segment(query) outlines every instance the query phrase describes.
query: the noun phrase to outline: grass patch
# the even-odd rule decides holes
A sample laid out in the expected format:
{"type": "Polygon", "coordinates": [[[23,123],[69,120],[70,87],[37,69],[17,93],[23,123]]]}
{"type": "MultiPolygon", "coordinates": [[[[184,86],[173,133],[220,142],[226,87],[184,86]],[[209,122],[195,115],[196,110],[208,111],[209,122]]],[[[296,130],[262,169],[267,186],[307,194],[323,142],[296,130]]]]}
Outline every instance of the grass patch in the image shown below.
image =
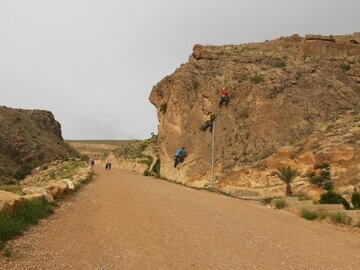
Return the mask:
{"type": "Polygon", "coordinates": [[[328,211],[324,209],[321,209],[321,208],[316,211],[316,212],[319,218],[322,220],[328,217],[329,215],[328,211]]]}
{"type": "Polygon", "coordinates": [[[55,180],[58,179],[70,179],[74,177],[77,173],[80,168],[84,168],[86,165],[87,164],[83,161],[64,161],[59,168],[54,169],[54,170],[49,172],[49,176],[50,178],[55,180]]]}
{"type": "Polygon", "coordinates": [[[147,159],[143,160],[140,160],[139,163],[146,164],[149,168],[153,162],[153,157],[149,155],[146,156],[147,159]]]}
{"type": "Polygon", "coordinates": [[[304,201],[311,200],[311,199],[308,195],[304,194],[300,194],[302,195],[299,195],[298,200],[300,201],[304,201]]]}
{"type": "Polygon", "coordinates": [[[45,218],[54,212],[54,206],[48,203],[44,200],[35,200],[31,202],[26,202],[23,206],[17,209],[9,216],[0,215],[0,242],[4,242],[9,240],[18,235],[21,235],[23,231],[27,229],[29,226],[37,224],[39,219],[45,218]]]}
{"type": "Polygon", "coordinates": [[[351,221],[351,217],[347,216],[345,213],[339,212],[334,213],[330,214],[330,218],[333,223],[340,224],[350,225],[351,221]]]}
{"type": "Polygon", "coordinates": [[[274,64],[273,67],[276,68],[282,68],[286,67],[286,63],[285,59],[277,59],[274,64]]]}
{"type": "Polygon", "coordinates": [[[10,185],[0,185],[0,190],[1,190],[14,193],[17,194],[21,194],[22,192],[23,186],[19,185],[14,185],[8,184],[10,185]]]}
{"type": "Polygon", "coordinates": [[[93,178],[93,173],[90,173],[88,177],[79,181],[81,183],[79,184],[85,185],[91,182],[93,178]]]}
{"type": "Polygon", "coordinates": [[[352,68],[351,67],[349,64],[341,64],[340,67],[343,71],[344,72],[348,71],[352,68]]]}
{"type": "Polygon", "coordinates": [[[5,249],[3,253],[3,256],[8,258],[11,257],[11,251],[9,249],[5,249]]]}
{"type": "Polygon", "coordinates": [[[276,199],[272,201],[275,207],[275,209],[282,209],[286,207],[287,205],[285,201],[286,200],[280,199],[276,199]]]}
{"type": "Polygon", "coordinates": [[[313,220],[317,218],[318,216],[319,215],[315,212],[311,211],[307,209],[302,209],[300,215],[303,218],[307,220],[313,220]]]}
{"type": "Polygon", "coordinates": [[[124,146],[134,142],[136,142],[136,140],[65,140],[65,142],[70,143],[88,144],[105,144],[117,146],[124,146]]]}
{"type": "Polygon", "coordinates": [[[257,84],[258,83],[260,83],[264,81],[264,78],[262,74],[261,73],[257,73],[250,76],[250,81],[251,81],[257,84]]]}
{"type": "Polygon", "coordinates": [[[26,165],[23,165],[18,171],[14,172],[10,170],[6,170],[5,172],[5,176],[10,177],[8,178],[19,180],[23,180],[27,175],[31,174],[31,170],[32,171],[30,167],[26,165]]]}
{"type": "Polygon", "coordinates": [[[264,205],[267,205],[271,203],[272,199],[273,198],[267,198],[260,200],[260,203],[264,205]]]}

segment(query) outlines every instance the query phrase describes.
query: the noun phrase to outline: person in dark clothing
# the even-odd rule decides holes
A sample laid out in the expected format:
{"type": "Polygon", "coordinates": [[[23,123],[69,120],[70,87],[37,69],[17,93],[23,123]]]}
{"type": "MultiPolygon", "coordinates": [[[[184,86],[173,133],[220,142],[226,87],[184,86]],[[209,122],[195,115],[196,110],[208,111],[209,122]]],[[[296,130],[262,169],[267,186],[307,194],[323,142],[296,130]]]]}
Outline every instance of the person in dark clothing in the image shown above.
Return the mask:
{"type": "Polygon", "coordinates": [[[179,163],[183,162],[185,158],[187,155],[186,150],[185,152],[185,147],[183,147],[181,148],[176,151],[174,163],[174,167],[176,168],[179,163]]]}

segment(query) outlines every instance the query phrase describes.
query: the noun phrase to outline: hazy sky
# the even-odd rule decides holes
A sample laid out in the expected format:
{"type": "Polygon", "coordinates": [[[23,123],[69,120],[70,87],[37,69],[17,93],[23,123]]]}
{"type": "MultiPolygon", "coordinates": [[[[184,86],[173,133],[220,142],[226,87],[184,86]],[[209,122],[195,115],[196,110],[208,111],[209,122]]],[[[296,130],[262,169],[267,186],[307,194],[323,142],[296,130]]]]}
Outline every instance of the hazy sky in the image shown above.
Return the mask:
{"type": "Polygon", "coordinates": [[[153,86],[165,76],[171,73],[182,63],[186,62],[194,44],[234,44],[271,39],[296,33],[303,35],[307,33],[324,34],[344,34],[360,31],[360,0],[201,0],[51,0],[0,0],[0,105],[25,108],[38,108],[52,111],[61,123],[64,137],[75,139],[109,139],[144,138],[149,137],[151,132],[157,132],[157,121],[155,108],[147,100],[153,86]]]}

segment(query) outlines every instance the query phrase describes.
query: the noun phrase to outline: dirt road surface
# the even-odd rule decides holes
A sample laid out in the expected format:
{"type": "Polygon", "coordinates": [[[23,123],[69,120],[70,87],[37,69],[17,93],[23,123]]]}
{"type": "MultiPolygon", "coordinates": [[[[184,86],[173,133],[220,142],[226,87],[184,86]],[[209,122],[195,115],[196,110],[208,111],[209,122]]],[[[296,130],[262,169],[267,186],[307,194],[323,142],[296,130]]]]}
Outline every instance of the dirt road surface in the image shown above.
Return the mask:
{"type": "Polygon", "coordinates": [[[198,191],[164,181],[144,177],[120,170],[107,171],[96,167],[96,179],[76,194],[68,197],[50,218],[45,220],[8,245],[12,253],[10,258],[0,257],[0,269],[143,269],[328,269],[360,269],[360,233],[345,229],[337,228],[333,225],[307,221],[295,216],[251,203],[203,191],[198,191]]]}

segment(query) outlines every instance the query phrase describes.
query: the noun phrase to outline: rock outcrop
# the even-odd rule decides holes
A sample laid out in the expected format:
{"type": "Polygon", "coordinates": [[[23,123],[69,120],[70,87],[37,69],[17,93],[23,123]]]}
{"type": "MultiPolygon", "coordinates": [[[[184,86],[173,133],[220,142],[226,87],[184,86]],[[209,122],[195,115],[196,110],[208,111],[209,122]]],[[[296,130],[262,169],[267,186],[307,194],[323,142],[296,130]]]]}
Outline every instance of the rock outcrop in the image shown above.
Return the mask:
{"type": "Polygon", "coordinates": [[[38,168],[34,174],[28,177],[17,185],[20,189],[17,194],[10,192],[0,190],[0,215],[10,215],[17,209],[22,207],[26,202],[36,200],[45,200],[50,203],[55,202],[53,201],[64,197],[65,195],[78,189],[82,183],[89,181],[92,175],[92,168],[82,161],[70,161],[62,162],[56,161],[51,164],[47,164],[45,169],[38,168]],[[69,178],[61,179],[61,176],[66,173],[69,178]]]}
{"type": "Polygon", "coordinates": [[[51,112],[39,110],[31,110],[13,109],[5,107],[0,107],[0,182],[11,182],[22,178],[34,168],[57,159],[73,157],[79,157],[78,153],[64,142],[61,133],[61,126],[55,119],[51,112]]]}
{"type": "MultiPolygon", "coordinates": [[[[309,35],[304,38],[295,35],[261,43],[220,46],[207,46],[195,45],[188,63],[182,65],[172,74],[166,77],[153,88],[149,99],[157,108],[159,123],[158,145],[161,162],[161,173],[163,177],[198,187],[207,186],[211,177],[211,151],[212,135],[199,129],[205,120],[204,111],[213,111],[218,115],[215,124],[216,142],[215,146],[217,187],[240,196],[249,195],[280,194],[284,192],[283,184],[270,173],[280,165],[290,164],[305,170],[318,162],[327,161],[331,163],[336,187],[344,187],[346,181],[359,186],[359,173],[355,164],[359,155],[358,132],[359,124],[356,119],[360,106],[360,44],[360,32],[352,35],[342,36],[327,36],[309,35]],[[189,154],[184,163],[177,168],[172,167],[175,150],[184,145],[189,154]],[[230,106],[219,109],[218,105],[220,88],[226,86],[231,91],[230,106]],[[347,124],[336,122],[345,115],[352,126],[351,134],[346,134],[347,124]],[[338,137],[336,131],[327,128],[332,123],[336,123],[338,129],[346,133],[338,137]],[[351,170],[354,174],[353,180],[337,177],[341,174],[347,175],[351,170]]],[[[316,192],[316,188],[309,187],[304,173],[296,185],[299,189],[307,187],[309,192],[316,192]]]]}

